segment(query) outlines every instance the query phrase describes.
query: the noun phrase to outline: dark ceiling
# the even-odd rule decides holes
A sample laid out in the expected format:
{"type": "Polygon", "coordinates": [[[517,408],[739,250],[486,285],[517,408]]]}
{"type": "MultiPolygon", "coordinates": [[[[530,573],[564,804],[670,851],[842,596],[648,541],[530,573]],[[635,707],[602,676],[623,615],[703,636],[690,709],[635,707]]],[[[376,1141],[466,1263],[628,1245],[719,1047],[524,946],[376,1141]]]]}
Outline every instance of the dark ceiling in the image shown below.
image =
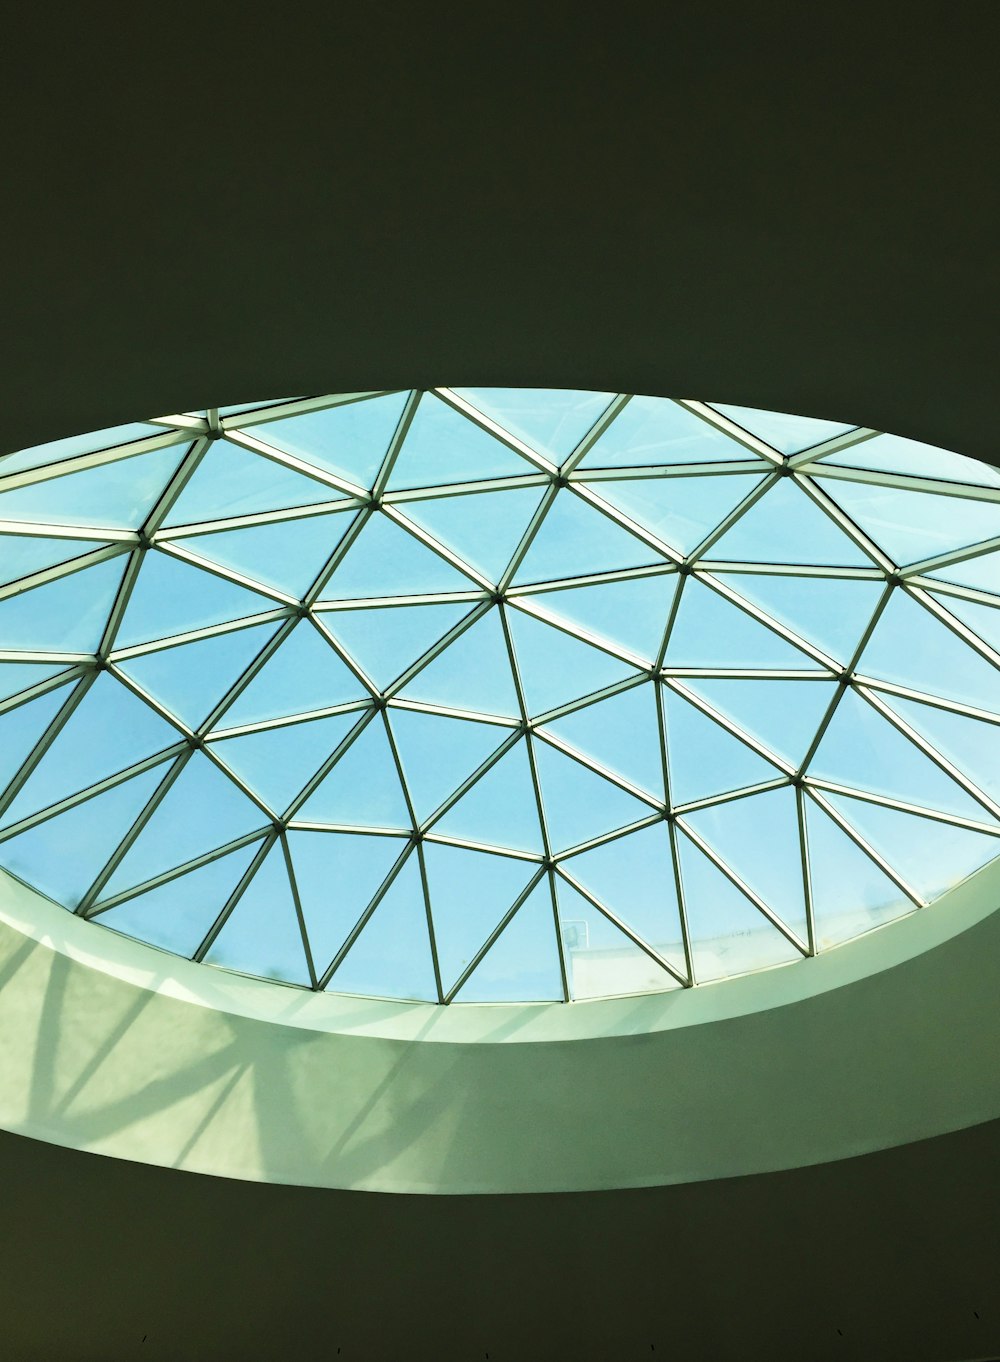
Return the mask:
{"type": "MultiPolygon", "coordinates": [[[[994,4],[867,7],[854,13],[761,3],[744,7],[672,4],[655,20],[621,5],[585,25],[579,9],[441,14],[369,7],[314,16],[306,9],[93,7],[10,15],[0,89],[5,208],[0,303],[1,448],[178,408],[340,389],[486,383],[619,388],[750,403],[879,426],[1000,462],[994,422],[999,289],[995,147],[1000,146],[996,74],[1000,11],[994,4]]],[[[262,1187],[169,1173],[1,1136],[0,1347],[10,1358],[229,1358],[460,1359],[798,1358],[965,1359],[1000,1351],[999,1124],[844,1163],[724,1183],[582,1196],[431,1199],[262,1187]]]]}

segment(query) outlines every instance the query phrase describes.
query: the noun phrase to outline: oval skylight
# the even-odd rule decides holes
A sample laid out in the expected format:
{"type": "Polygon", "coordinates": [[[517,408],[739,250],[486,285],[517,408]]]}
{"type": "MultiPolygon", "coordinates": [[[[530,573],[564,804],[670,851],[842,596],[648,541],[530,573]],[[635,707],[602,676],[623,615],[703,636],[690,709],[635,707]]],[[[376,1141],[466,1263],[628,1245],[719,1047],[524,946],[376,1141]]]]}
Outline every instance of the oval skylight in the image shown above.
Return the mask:
{"type": "Polygon", "coordinates": [[[1000,852],[1000,473],[977,461],[865,428],[735,407],[593,392],[478,389],[352,394],[166,417],[4,456],[0,470],[0,865],[78,915],[198,961],[317,989],[434,1001],[567,1000],[674,988],[795,961],[926,905],[1000,852]]]}

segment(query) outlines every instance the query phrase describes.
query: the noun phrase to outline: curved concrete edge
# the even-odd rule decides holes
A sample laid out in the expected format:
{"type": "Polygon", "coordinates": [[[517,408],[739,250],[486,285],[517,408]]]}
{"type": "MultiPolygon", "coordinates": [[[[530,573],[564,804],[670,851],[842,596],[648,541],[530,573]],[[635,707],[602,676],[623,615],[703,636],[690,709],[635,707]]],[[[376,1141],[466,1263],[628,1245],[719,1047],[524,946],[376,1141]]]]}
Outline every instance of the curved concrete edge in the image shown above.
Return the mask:
{"type": "Polygon", "coordinates": [[[1000,1115],[995,962],[1000,956],[1000,867],[994,864],[959,886],[935,906],[812,961],[722,984],[653,998],[553,1007],[423,1007],[319,997],[194,966],[80,921],[11,879],[0,885],[0,1125],[17,1133],[117,1157],[244,1179],[353,1189],[437,1193],[566,1191],[666,1184],[763,1172],[844,1158],[976,1124],[1000,1115]]]}

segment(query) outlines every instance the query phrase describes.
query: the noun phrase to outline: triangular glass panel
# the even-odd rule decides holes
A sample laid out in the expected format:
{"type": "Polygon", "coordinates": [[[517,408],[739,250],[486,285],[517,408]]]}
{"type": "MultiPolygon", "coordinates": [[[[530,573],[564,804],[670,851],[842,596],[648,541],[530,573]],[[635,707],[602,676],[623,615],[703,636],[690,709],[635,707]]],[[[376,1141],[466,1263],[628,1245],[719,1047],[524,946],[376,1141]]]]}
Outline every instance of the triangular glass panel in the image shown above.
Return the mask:
{"type": "Polygon", "coordinates": [[[356,608],[318,612],[320,621],[379,689],[386,689],[472,609],[469,603],[447,604],[356,608]]]}
{"type": "Polygon", "coordinates": [[[424,897],[417,857],[411,855],[353,944],[328,986],[327,992],[421,1001],[437,1001],[437,996],[424,897]]]}
{"type": "Polygon", "coordinates": [[[681,804],[778,778],[782,773],[727,730],[669,689],[665,689],[664,696],[672,803],[681,804]]]}
{"type": "Polygon", "coordinates": [[[965,547],[997,535],[1000,525],[1000,510],[995,503],[837,479],[820,479],[825,490],[858,525],[898,564],[907,564],[965,547]]]}
{"type": "Polygon", "coordinates": [[[354,512],[329,514],[248,527],[214,534],[186,537],[175,541],[178,545],[203,558],[251,578],[264,585],[301,598],[312,585],[355,519],[354,512]]]}
{"type": "Polygon", "coordinates": [[[293,832],[288,833],[290,853],[307,933],[318,978],[322,976],[404,849],[406,844],[398,838],[331,833],[293,832]]]}
{"type": "Polygon", "coordinates": [[[781,920],[805,942],[807,935],[800,836],[795,791],[789,787],[775,790],[695,811],[685,816],[685,821],[703,837],[741,880],[761,898],[781,920]]]}
{"type": "Polygon", "coordinates": [[[844,694],[809,766],[810,776],[980,821],[988,819],[987,811],[875,710],[852,692],[844,694]]]}
{"type": "Polygon", "coordinates": [[[811,799],[805,806],[813,907],[817,946],[822,949],[855,937],[877,926],[910,913],[915,906],[898,887],[811,799]]]}
{"type": "Polygon", "coordinates": [[[598,774],[543,742],[535,742],[534,753],[550,845],[554,851],[562,851],[592,838],[637,822],[655,811],[598,774]]]}
{"type": "Polygon", "coordinates": [[[69,699],[74,687],[68,685],[59,687],[0,716],[0,794],[16,774],[62,706],[69,699]]]}
{"type": "Polygon", "coordinates": [[[1000,651],[1000,602],[996,607],[954,597],[941,595],[935,598],[947,609],[976,633],[980,639],[995,650],[1000,651]]]}
{"type": "Polygon", "coordinates": [[[281,847],[276,844],[267,855],[220,931],[205,957],[206,963],[283,982],[306,985],[310,982],[300,928],[281,847]]]}
{"type": "Polygon", "coordinates": [[[984,462],[916,441],[889,434],[880,434],[828,456],[813,471],[822,472],[823,467],[830,464],[883,471],[919,477],[928,477],[979,485],[1000,486],[1000,470],[984,462]]]}
{"type": "Polygon", "coordinates": [[[897,683],[932,695],[953,699],[990,710],[997,709],[1000,692],[1000,672],[960,639],[921,605],[902,591],[894,591],[874,630],[857,667],[860,674],[897,683]]]}
{"type": "Polygon", "coordinates": [[[884,587],[884,581],[830,577],[812,577],[766,573],[716,573],[724,584],[845,666],[852,656],[870,620],[884,587]]]}
{"type": "Polygon", "coordinates": [[[363,731],[345,752],[296,814],[302,821],[351,826],[389,828],[410,831],[412,826],[394,758],[382,722],[376,718],[363,731]]]}
{"type": "Polygon", "coordinates": [[[210,745],[217,756],[261,798],[275,814],[280,814],[303,788],[309,779],[357,721],[358,714],[349,713],[261,731],[215,742],[210,745]]]}
{"type": "Polygon", "coordinates": [[[682,554],[690,554],[759,484],[761,477],[753,475],[631,479],[601,482],[600,494],[634,521],[654,534],[663,542],[682,554]]]}
{"type": "Polygon", "coordinates": [[[801,959],[801,953],[752,903],[695,845],[681,834],[678,840],[686,911],[696,978],[702,983],[801,959]]]}
{"type": "MultiPolygon", "coordinates": [[[[190,757],[157,806],[146,824],[102,891],[102,897],[109,897],[267,824],[267,816],[254,804],[206,757],[196,752],[190,757]]],[[[166,774],[163,767],[155,771],[158,782],[166,774]]]]}
{"type": "Polygon", "coordinates": [[[59,564],[68,563],[75,558],[108,546],[98,541],[65,539],[16,534],[1,534],[0,539],[0,583],[4,584],[20,580],[27,576],[59,564]]]}
{"type": "Polygon", "coordinates": [[[629,650],[652,662],[657,656],[679,579],[675,572],[624,579],[611,582],[536,594],[521,599],[549,616],[629,650]]]}
{"type": "Polygon", "coordinates": [[[520,711],[503,630],[498,611],[491,611],[467,629],[441,654],[420,671],[400,694],[411,699],[467,711],[504,717],[519,717],[520,711]]]}
{"type": "Polygon", "coordinates": [[[108,673],[99,674],[69,718],[2,819],[6,826],[53,804],[176,743],[180,737],[174,729],[108,673]]]}
{"type": "Polygon", "coordinates": [[[793,455],[856,428],[853,424],[800,416],[736,405],[712,402],[711,407],[785,455],[793,455]]]}
{"type": "Polygon", "coordinates": [[[153,437],[161,437],[167,433],[162,427],[143,422],[136,422],[51,441],[0,457],[0,477],[10,473],[62,461],[80,455],[118,447],[125,444],[153,437]]]}
{"type": "Polygon", "coordinates": [[[915,891],[927,901],[931,901],[955,886],[976,870],[1000,854],[1000,838],[934,820],[912,815],[884,806],[870,804],[844,796],[827,795],[828,800],[861,835],[915,891]]]}
{"type": "Polygon", "coordinates": [[[151,551],[146,553],[116,637],[116,646],[120,648],[167,637],[219,623],[236,620],[276,608],[273,600],[166,554],[151,551]]]}
{"type": "Polygon", "coordinates": [[[1000,553],[990,552],[966,559],[960,562],[947,565],[928,573],[928,577],[993,593],[1000,596],[1000,553]]]}
{"type": "Polygon", "coordinates": [[[575,1000],[668,991],[680,986],[677,980],[566,882],[557,877],[556,889],[563,949],[571,998],[575,1000]]]}
{"type": "Polygon", "coordinates": [[[511,858],[431,843],[424,843],[424,856],[437,953],[443,989],[449,991],[537,871],[537,867],[511,858]]]}
{"type": "Polygon", "coordinates": [[[873,562],[847,535],[791,478],[780,478],[711,547],[706,556],[708,560],[718,561],[833,566],[872,566],[873,562]]]}
{"type": "Polygon", "coordinates": [[[425,819],[498,748],[510,731],[496,726],[402,709],[390,709],[390,722],[416,816],[420,820],[425,819]]]}
{"type": "Polygon", "coordinates": [[[836,691],[836,683],[821,681],[798,681],[691,678],[683,683],[745,731],[757,739],[776,755],[797,766],[804,758],[836,691]]]}
{"type": "Polygon", "coordinates": [[[163,522],[167,526],[191,525],[237,516],[326,503],[341,499],[345,494],[327,484],[291,469],[276,461],[223,439],[213,441],[163,522]]]}
{"type": "Polygon", "coordinates": [[[663,564],[665,560],[661,555],[567,488],[557,493],[513,578],[516,585],[569,579],[589,574],[663,564]]]}
{"type": "Polygon", "coordinates": [[[511,609],[507,616],[518,664],[527,710],[534,715],[538,715],[635,674],[635,668],[519,610],[511,609]]]}
{"type": "Polygon", "coordinates": [[[609,405],[614,394],[584,391],[514,388],[462,388],[455,392],[507,431],[550,460],[558,462],[568,457],[609,405]]]}
{"type": "Polygon", "coordinates": [[[367,694],[362,685],[312,624],[303,619],[292,631],[225,713],[217,726],[229,727],[310,712],[329,706],[364,698],[367,694]]]}
{"type": "Polygon", "coordinates": [[[550,886],[544,876],[516,913],[455,997],[456,1002],[472,1003],[562,1001],[563,989],[550,886]]]}
{"type": "Polygon", "coordinates": [[[324,601],[386,597],[470,590],[478,585],[384,515],[377,513],[372,515],[351,545],[322,592],[324,601]]]}
{"type": "Polygon", "coordinates": [[[436,833],[489,846],[539,852],[543,849],[531,771],[526,747],[523,741],[518,743],[487,772],[433,827],[436,833]]]}
{"type": "Polygon", "coordinates": [[[408,396],[407,392],[397,392],[300,414],[280,420],[255,425],[252,433],[258,439],[337,475],[362,488],[371,488],[387,452],[408,396]]]}
{"type": "Polygon", "coordinates": [[[405,503],[406,514],[467,563],[481,572],[494,582],[498,582],[509,563],[543,495],[542,490],[535,487],[436,498],[405,503]]]}
{"type": "MultiPolygon", "coordinates": [[[[225,633],[175,647],[147,653],[117,663],[116,667],[189,727],[197,728],[222,701],[274,634],[278,625],[270,624],[225,633]]],[[[221,723],[231,723],[228,712],[221,723]]]]}
{"type": "Polygon", "coordinates": [[[681,974],[685,973],[683,941],[669,831],[663,822],[604,844],[569,860],[564,867],[569,873],[681,974]]]}
{"type": "Polygon", "coordinates": [[[650,396],[634,396],[579,463],[580,468],[630,467],[709,462],[723,460],[750,460],[756,456],[718,429],[674,401],[650,396]]]}
{"type": "Polygon", "coordinates": [[[685,581],[670,636],[665,661],[667,667],[766,669],[770,668],[815,669],[814,660],[713,590],[691,577],[685,581]]]}
{"type": "Polygon", "coordinates": [[[123,576],[125,558],[115,558],[0,601],[0,638],[7,649],[89,653],[99,646],[123,576]]]}
{"type": "Polygon", "coordinates": [[[388,480],[388,489],[413,488],[528,474],[537,471],[535,467],[459,412],[432,394],[424,393],[388,480]]]}
{"type": "Polygon", "coordinates": [[[643,683],[607,699],[580,708],[546,725],[547,729],[579,751],[662,801],[664,796],[661,751],[655,696],[652,683],[643,683]]]}
{"type": "Polygon", "coordinates": [[[65,907],[75,908],[144,807],[162,777],[162,769],[158,768],[121,784],[0,844],[0,863],[9,871],[65,907]]]}
{"type": "Polygon", "coordinates": [[[1000,801],[1000,726],[886,694],[881,698],[930,742],[939,753],[951,761],[986,794],[1000,801]]]}
{"type": "Polygon", "coordinates": [[[212,926],[259,847],[259,843],[239,849],[103,913],[97,920],[100,924],[185,957],[192,956],[212,926]]]}
{"type": "Polygon", "coordinates": [[[65,664],[47,664],[0,662],[0,700],[5,700],[33,687],[67,670],[65,664]]]}
{"type": "Polygon", "coordinates": [[[148,453],[131,457],[0,493],[0,519],[27,522],[140,529],[188,449],[187,445],[175,445],[148,453]]]}

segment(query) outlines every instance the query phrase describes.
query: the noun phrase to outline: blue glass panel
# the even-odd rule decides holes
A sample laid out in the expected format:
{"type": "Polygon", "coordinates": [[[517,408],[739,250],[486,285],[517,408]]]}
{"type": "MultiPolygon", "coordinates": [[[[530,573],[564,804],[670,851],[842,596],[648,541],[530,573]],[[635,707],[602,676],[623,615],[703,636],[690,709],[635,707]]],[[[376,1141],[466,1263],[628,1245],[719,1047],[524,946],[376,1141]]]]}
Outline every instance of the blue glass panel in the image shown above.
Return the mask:
{"type": "Polygon", "coordinates": [[[657,656],[679,579],[676,574],[632,578],[610,583],[537,594],[529,598],[531,605],[544,610],[547,614],[632,651],[653,662],[657,656]]]}
{"type": "Polygon", "coordinates": [[[579,464],[580,468],[641,466],[750,459],[754,457],[746,448],[676,402],[656,397],[634,396],[579,464]]]}
{"type": "Polygon", "coordinates": [[[507,491],[496,491],[410,502],[403,507],[407,515],[418,523],[439,541],[494,582],[498,583],[544,494],[540,488],[521,488],[507,491]]]}
{"type": "Polygon", "coordinates": [[[987,819],[986,811],[911,742],[854,693],[848,692],[842,698],[809,766],[809,775],[870,792],[979,820],[987,819]]]}
{"type": "Polygon", "coordinates": [[[252,432],[255,437],[342,477],[363,488],[371,487],[380,468],[403,410],[408,394],[399,392],[298,415],[281,420],[255,425],[252,432]]]}
{"type": "Polygon", "coordinates": [[[395,763],[382,721],[376,718],[364,729],[305,803],[296,816],[302,820],[352,826],[392,828],[410,831],[411,824],[395,763]]]}
{"type": "Polygon", "coordinates": [[[0,715],[0,792],[4,789],[33,750],[36,744],[64,703],[69,699],[73,688],[69,686],[61,686],[36,699],[0,715]]]}
{"type": "Polygon", "coordinates": [[[635,674],[635,668],[521,611],[510,609],[508,619],[527,707],[530,713],[537,715],[635,674]]]}
{"type": "Polygon", "coordinates": [[[708,859],[683,834],[678,839],[686,908],[696,979],[704,982],[800,959],[800,953],[708,859]]]}
{"type": "Polygon", "coordinates": [[[455,591],[467,591],[478,585],[384,515],[376,513],[370,518],[349,549],[324,589],[323,600],[370,598],[455,591]]]}
{"type": "Polygon", "coordinates": [[[562,580],[593,573],[633,568],[665,562],[662,556],[568,489],[558,492],[513,579],[515,584],[562,580]]]}
{"type": "Polygon", "coordinates": [[[71,574],[55,581],[0,601],[0,648],[85,653],[94,651],[99,645],[124,572],[125,558],[119,557],[71,574]]]}
{"type": "Polygon", "coordinates": [[[229,727],[308,712],[364,697],[367,693],[329,644],[309,622],[303,620],[291,633],[226,712],[218,726],[229,727]]]}
{"type": "Polygon", "coordinates": [[[1000,650],[1000,608],[950,596],[937,596],[940,603],[967,625],[985,642],[996,650],[1000,650]]]}
{"type": "Polygon", "coordinates": [[[435,826],[434,832],[487,845],[538,852],[543,849],[530,766],[524,741],[517,744],[486,773],[444,816],[435,826]]]}
{"type": "Polygon", "coordinates": [[[314,582],[355,518],[353,513],[338,512],[330,514],[181,539],[179,546],[263,584],[301,598],[314,582]]]}
{"type": "Polygon", "coordinates": [[[472,609],[468,603],[368,608],[322,612],[320,617],[323,624],[378,688],[385,689],[472,609]]]}
{"type": "Polygon", "coordinates": [[[944,479],[952,481],[991,486],[1000,485],[1000,470],[977,459],[970,458],[923,443],[890,434],[882,434],[827,457],[818,468],[832,464],[944,479]]]}
{"type": "Polygon", "coordinates": [[[27,663],[0,662],[0,700],[7,699],[44,681],[67,669],[63,664],[46,665],[27,663]]]}
{"type": "Polygon", "coordinates": [[[788,787],[685,814],[685,821],[699,832],[733,871],[804,941],[807,934],[800,843],[795,792],[788,787]]]}
{"type": "Polygon", "coordinates": [[[534,752],[550,844],[554,851],[561,851],[594,837],[636,822],[653,812],[650,808],[580,763],[542,742],[535,742],[534,752]]]}
{"type": "Polygon", "coordinates": [[[614,394],[581,391],[515,388],[463,388],[455,391],[479,410],[538,452],[557,462],[568,457],[608,406],[614,394]]]}
{"type": "Polygon", "coordinates": [[[563,992],[550,886],[544,877],[517,912],[456,996],[457,1002],[480,1003],[523,1001],[562,1001],[563,992]]]}
{"type": "Polygon", "coordinates": [[[388,489],[412,488],[532,473],[536,468],[433,394],[424,393],[388,481],[388,489]]]}
{"type": "Polygon", "coordinates": [[[502,626],[496,609],[491,611],[458,637],[443,653],[420,672],[400,693],[407,698],[469,711],[506,717],[519,717],[519,707],[502,626]]]}
{"type": "Polygon", "coordinates": [[[443,988],[447,993],[527,884],[537,867],[510,858],[425,842],[424,853],[430,901],[443,988]]]}
{"type": "Polygon", "coordinates": [[[275,844],[259,868],[205,957],[208,963],[250,974],[297,984],[309,984],[309,975],[299,926],[281,847],[275,844]]]}
{"type": "Polygon", "coordinates": [[[883,581],[826,577],[804,577],[782,574],[741,573],[717,574],[726,585],[844,665],[851,659],[884,589],[883,581]]]}
{"type": "Polygon", "coordinates": [[[116,638],[117,647],[125,647],[193,630],[213,624],[235,620],[273,609],[277,604],[272,600],[192,565],[153,550],[146,553],[116,638]]]}
{"type": "Polygon", "coordinates": [[[725,532],[711,548],[706,556],[708,560],[832,566],[872,566],[872,560],[788,477],[778,481],[725,532]]]}
{"type": "Polygon", "coordinates": [[[210,929],[258,849],[259,844],[252,844],[130,900],[100,916],[97,920],[104,925],[182,956],[191,957],[210,929]]]}
{"type": "Polygon", "coordinates": [[[134,778],[56,817],[46,821],[0,845],[0,864],[50,898],[70,909],[75,908],[133,823],[161,779],[162,771],[158,769],[134,778]]]}
{"type": "Polygon", "coordinates": [[[982,790],[996,799],[1000,799],[1000,726],[984,722],[892,696],[881,696],[885,701],[932,744],[938,752],[949,759],[982,790]]]}
{"type": "Polygon", "coordinates": [[[664,697],[672,803],[680,804],[773,779],[783,774],[721,726],[671,691],[666,690],[664,697]]]}
{"type": "Polygon", "coordinates": [[[829,800],[848,821],[922,897],[931,901],[960,882],[1000,853],[1000,839],[955,826],[907,814],[882,806],[868,804],[843,796],[829,795],[829,800]]]}
{"type": "Polygon", "coordinates": [[[684,681],[686,685],[777,755],[796,765],[804,759],[836,690],[836,683],[813,681],[735,680],[708,678],[695,678],[684,681]]]}
{"type": "Polygon", "coordinates": [[[712,402],[712,407],[783,454],[792,455],[856,428],[853,424],[818,419],[736,405],[712,402]]]}
{"type": "Polygon", "coordinates": [[[669,833],[665,824],[661,823],[628,835],[572,858],[566,865],[567,871],[681,973],[685,973],[683,945],[669,833]]]}
{"type": "Polygon", "coordinates": [[[395,838],[329,833],[291,832],[289,836],[289,848],[311,951],[318,977],[324,973],[404,848],[404,842],[395,838]]]}
{"type": "Polygon", "coordinates": [[[646,683],[575,711],[546,726],[557,736],[660,800],[664,794],[660,743],[655,698],[651,683],[646,683]]]}
{"type": "Polygon", "coordinates": [[[242,515],[324,503],[340,499],[344,494],[330,486],[256,453],[223,439],[212,443],[164,521],[166,526],[178,526],[242,515]]]}
{"type": "Polygon", "coordinates": [[[177,742],[179,736],[173,728],[109,674],[104,673],[94,681],[3,818],[5,824],[13,823],[101,780],[177,742]]]}
{"type": "Polygon", "coordinates": [[[667,667],[812,668],[816,665],[812,658],[695,579],[690,577],[684,584],[680,602],[671,632],[665,660],[667,667]]]}
{"type": "Polygon", "coordinates": [[[66,562],[106,546],[99,542],[6,534],[0,536],[0,583],[12,582],[54,565],[66,562]]]}
{"type": "Polygon", "coordinates": [[[390,722],[417,819],[425,819],[497,749],[509,732],[496,726],[445,718],[402,709],[391,709],[390,722]]]}
{"type": "Polygon", "coordinates": [[[436,1001],[437,997],[422,884],[417,857],[411,856],[374,912],[331,981],[327,991],[422,1001],[436,1001]]]}
{"type": "Polygon", "coordinates": [[[33,468],[147,438],[166,434],[165,428],[142,422],[135,422],[80,435],[67,437],[35,446],[0,457],[0,476],[5,476],[13,472],[33,468]]]}
{"type": "Polygon", "coordinates": [[[955,564],[947,565],[926,575],[930,577],[995,593],[1000,595],[1000,554],[994,552],[980,555],[955,564]]]}
{"type": "Polygon", "coordinates": [[[569,885],[557,877],[556,881],[561,933],[571,996],[578,1000],[595,997],[628,995],[667,991],[679,986],[672,976],[569,885]]]}
{"type": "MultiPolygon", "coordinates": [[[[176,647],[148,653],[118,663],[118,668],[190,728],[197,728],[224,698],[276,631],[277,626],[273,624],[234,631],[176,647]]],[[[221,722],[227,724],[231,722],[228,712],[221,722]]]]}
{"type": "Polygon", "coordinates": [[[859,526],[898,564],[908,564],[974,544],[1000,534],[1000,508],[994,503],[973,501],[954,496],[943,496],[841,480],[819,479],[826,491],[859,526]]]}
{"type": "Polygon", "coordinates": [[[760,476],[738,475],[691,478],[633,479],[600,483],[600,494],[640,525],[653,533],[662,541],[683,554],[690,554],[761,481],[760,476]]]}
{"type": "Polygon", "coordinates": [[[213,743],[211,749],[277,814],[284,810],[357,721],[357,714],[350,713],[263,731],[213,743]]]}
{"type": "MultiPolygon", "coordinates": [[[[105,887],[103,897],[110,897],[266,824],[267,816],[255,805],[205,756],[195,752],[174,781],[105,887]]],[[[157,782],[165,775],[161,767],[155,773],[157,782]]]]}
{"type": "Polygon", "coordinates": [[[170,447],[0,493],[0,519],[29,522],[139,529],[187,451],[187,444],[170,447]]]}
{"type": "Polygon", "coordinates": [[[915,906],[869,857],[811,800],[806,804],[806,817],[814,917],[817,943],[821,949],[855,937],[877,926],[912,912],[915,906]]]}

